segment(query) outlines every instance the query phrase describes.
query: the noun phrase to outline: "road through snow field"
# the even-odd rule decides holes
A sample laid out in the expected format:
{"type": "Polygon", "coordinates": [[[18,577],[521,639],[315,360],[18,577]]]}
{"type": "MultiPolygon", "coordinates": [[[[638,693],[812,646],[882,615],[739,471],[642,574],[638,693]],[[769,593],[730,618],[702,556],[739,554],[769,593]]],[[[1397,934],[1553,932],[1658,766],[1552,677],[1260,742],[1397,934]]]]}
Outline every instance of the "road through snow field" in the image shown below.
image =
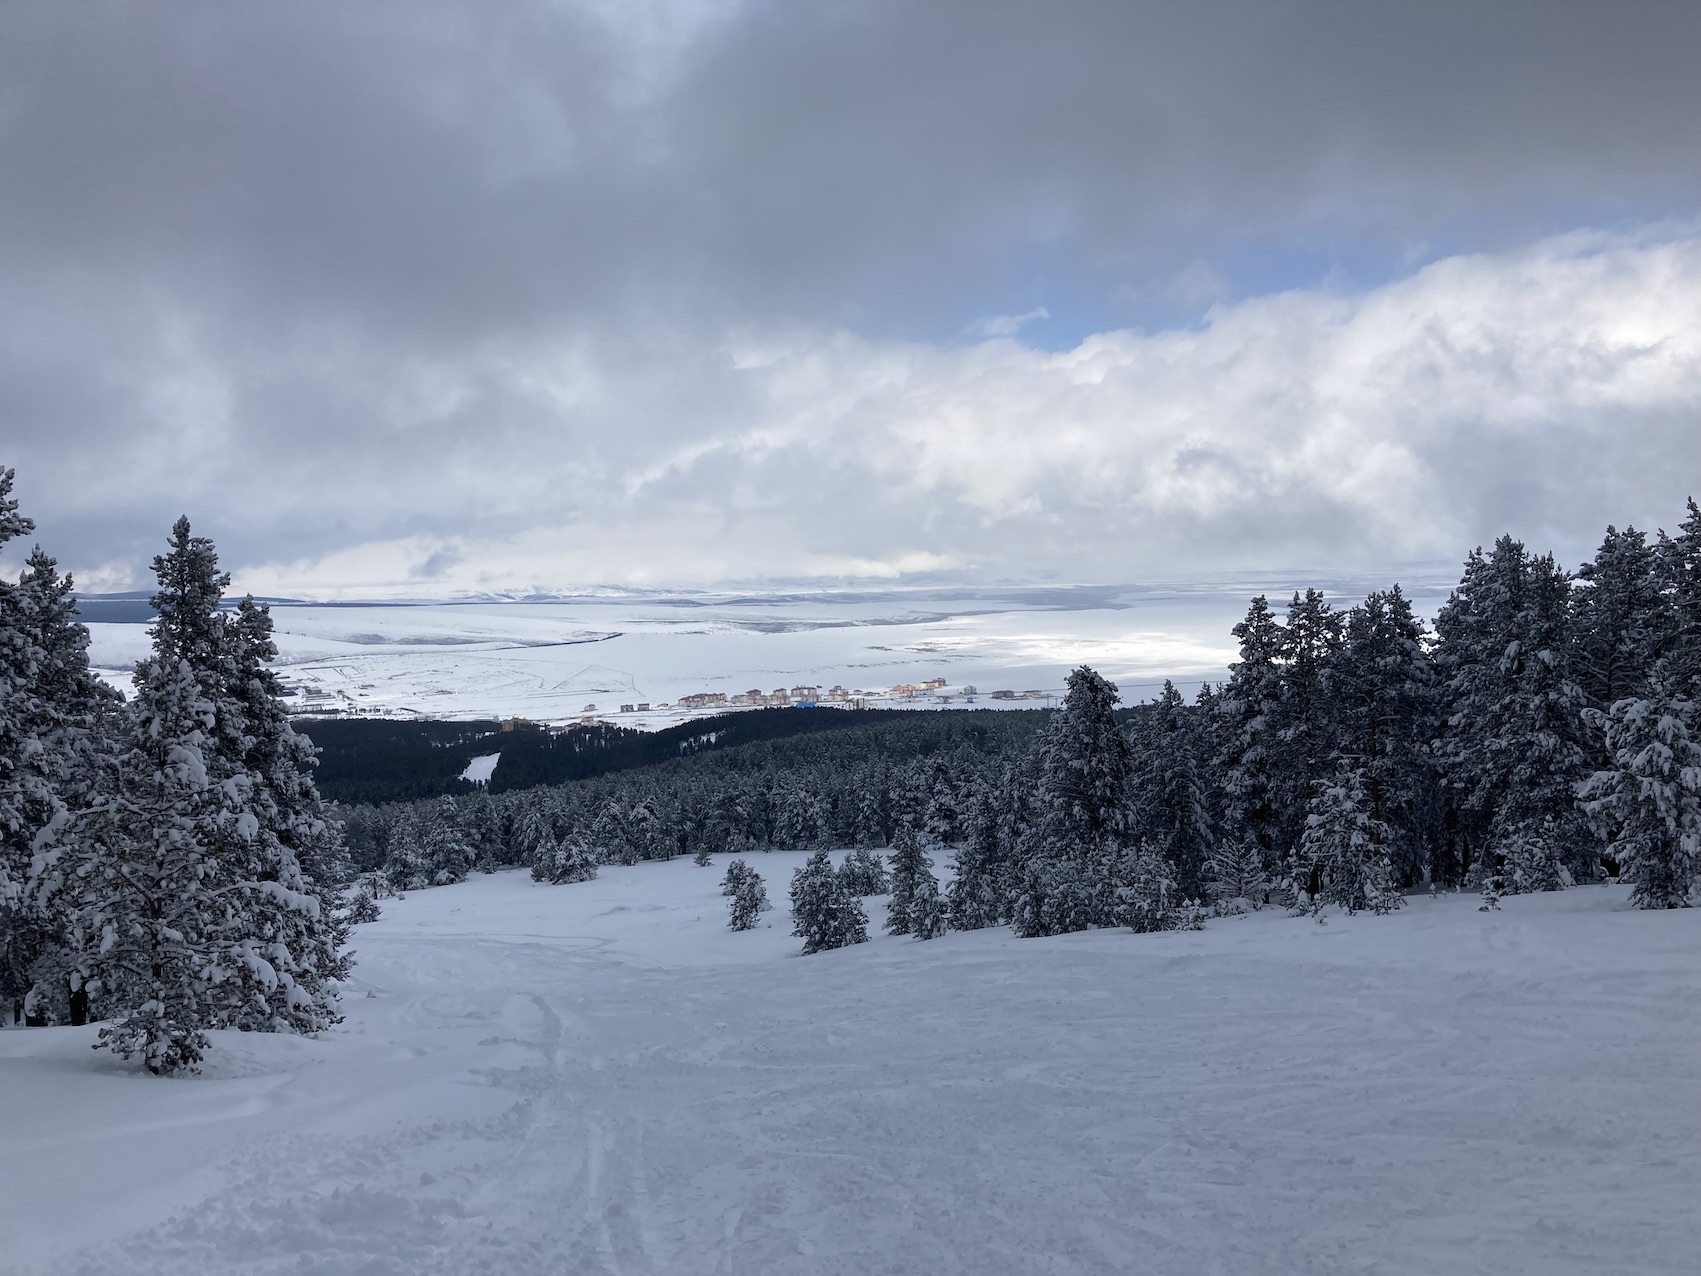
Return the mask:
{"type": "Polygon", "coordinates": [[[361,928],[346,1025],[320,1041],[222,1033],[201,1079],[156,1080],[88,1048],[92,1029],[0,1032],[0,1086],[9,1116],[0,1140],[0,1269],[9,1272],[639,1273],[864,1272],[1681,1272],[1701,1253],[1701,913],[1633,914],[1618,886],[1515,899],[1485,915],[1470,897],[1419,898],[1394,917],[1333,917],[1324,925],[1267,912],[1179,935],[1102,932],[1024,942],[1002,929],[798,957],[782,901],[797,854],[753,856],[778,906],[757,932],[727,932],[720,872],[681,861],[607,869],[596,883],[543,887],[510,872],[387,902],[384,920],[361,928]]]}

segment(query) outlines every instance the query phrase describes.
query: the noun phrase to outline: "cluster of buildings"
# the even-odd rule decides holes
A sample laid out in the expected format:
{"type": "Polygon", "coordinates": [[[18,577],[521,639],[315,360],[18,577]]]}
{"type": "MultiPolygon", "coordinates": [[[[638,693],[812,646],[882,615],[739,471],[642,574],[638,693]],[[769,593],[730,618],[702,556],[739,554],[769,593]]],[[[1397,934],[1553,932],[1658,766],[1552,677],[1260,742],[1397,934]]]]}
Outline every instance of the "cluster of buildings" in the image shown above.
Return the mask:
{"type": "Polygon", "coordinates": [[[864,693],[849,691],[840,685],[823,690],[819,687],[800,685],[789,688],[778,688],[765,692],[758,688],[730,695],[723,693],[701,693],[681,698],[678,703],[683,707],[699,708],[716,707],[810,707],[824,703],[855,707],[852,702],[864,698],[864,693]]]}
{"type": "MultiPolygon", "coordinates": [[[[650,714],[692,714],[728,708],[803,707],[827,706],[853,709],[868,708],[871,702],[912,702],[923,699],[935,706],[960,701],[972,705],[981,694],[973,684],[949,689],[946,678],[936,677],[913,683],[897,684],[880,691],[803,685],[764,691],[757,687],[741,693],[699,692],[682,696],[674,703],[631,702],[618,704],[619,716],[650,714]]],[[[361,716],[425,716],[420,710],[361,704],[346,690],[328,690],[312,685],[285,685],[284,692],[296,714],[316,717],[361,716]]],[[[1019,691],[1000,689],[985,694],[993,701],[1050,700],[1051,694],[1038,690],[1019,691]]],[[[599,715],[597,703],[586,703],[570,727],[613,722],[599,715]]],[[[511,731],[526,720],[514,718],[502,722],[502,729],[511,731]]],[[[372,684],[361,684],[358,691],[372,690],[372,684]]]]}
{"type": "MultiPolygon", "coordinates": [[[[910,699],[943,691],[948,685],[945,678],[934,678],[915,684],[900,684],[883,691],[866,691],[837,685],[827,688],[811,685],[776,688],[768,692],[756,687],[741,693],[699,692],[681,696],[674,704],[624,703],[618,707],[621,714],[676,711],[695,712],[720,708],[758,707],[813,707],[823,705],[848,708],[864,708],[872,699],[910,699]]],[[[972,685],[960,688],[960,694],[971,701],[978,691],[972,685]]],[[[596,705],[586,705],[584,713],[594,714],[596,705]]]]}
{"type": "MultiPolygon", "coordinates": [[[[762,707],[813,707],[821,705],[848,708],[866,708],[870,701],[912,701],[924,697],[947,703],[959,699],[971,705],[980,693],[974,685],[964,685],[946,695],[947,679],[936,677],[912,684],[898,684],[883,690],[868,691],[835,686],[824,689],[818,686],[801,685],[764,691],[757,687],[741,693],[699,692],[681,696],[674,704],[639,702],[620,704],[619,711],[622,715],[675,712],[693,713],[724,708],[762,707]]],[[[997,690],[989,693],[990,699],[1002,701],[1047,699],[1047,693],[1039,690],[997,690]]],[[[584,713],[594,716],[596,705],[586,705],[584,713]]]]}

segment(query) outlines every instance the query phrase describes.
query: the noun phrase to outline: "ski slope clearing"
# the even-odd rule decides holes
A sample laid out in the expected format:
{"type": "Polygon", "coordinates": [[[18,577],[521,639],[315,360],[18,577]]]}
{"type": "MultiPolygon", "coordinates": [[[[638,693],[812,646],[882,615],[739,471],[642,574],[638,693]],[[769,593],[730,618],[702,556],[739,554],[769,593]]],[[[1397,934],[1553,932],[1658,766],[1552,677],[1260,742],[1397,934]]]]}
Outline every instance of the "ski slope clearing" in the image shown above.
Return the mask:
{"type": "Polygon", "coordinates": [[[1480,913],[1472,896],[1415,899],[1400,914],[1308,921],[1268,912],[1177,935],[1104,932],[1019,941],[1004,930],[893,940],[801,958],[784,912],[785,888],[801,854],[754,855],[777,907],[754,932],[727,931],[721,872],[682,861],[607,868],[595,883],[546,887],[509,872],[386,902],[386,917],[360,929],[346,1025],[321,1041],[219,1033],[203,1078],[159,1081],[90,1048],[93,1028],[0,1032],[0,1267],[8,1272],[267,1273],[1234,1272],[1665,1273],[1694,1270],[1701,1234],[1701,912],[1631,913],[1619,886],[1507,899],[1500,913],[1480,913]]]}

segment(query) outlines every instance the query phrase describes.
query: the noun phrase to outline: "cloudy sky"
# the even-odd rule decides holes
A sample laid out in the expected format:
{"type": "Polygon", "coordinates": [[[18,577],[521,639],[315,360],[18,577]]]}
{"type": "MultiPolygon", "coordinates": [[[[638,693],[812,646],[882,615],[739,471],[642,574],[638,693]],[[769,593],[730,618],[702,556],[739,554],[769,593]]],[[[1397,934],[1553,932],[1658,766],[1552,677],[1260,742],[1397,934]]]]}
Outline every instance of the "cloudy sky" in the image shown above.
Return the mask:
{"type": "Polygon", "coordinates": [[[316,597],[822,578],[1136,581],[1251,569],[1380,567],[1457,558],[1503,529],[1576,562],[1608,522],[1674,526],[1701,473],[1701,5],[1673,3],[1271,3],[756,3],[653,0],[13,5],[0,9],[0,454],[45,542],[93,588],[131,587],[179,511],[216,539],[241,586],[316,597]]]}

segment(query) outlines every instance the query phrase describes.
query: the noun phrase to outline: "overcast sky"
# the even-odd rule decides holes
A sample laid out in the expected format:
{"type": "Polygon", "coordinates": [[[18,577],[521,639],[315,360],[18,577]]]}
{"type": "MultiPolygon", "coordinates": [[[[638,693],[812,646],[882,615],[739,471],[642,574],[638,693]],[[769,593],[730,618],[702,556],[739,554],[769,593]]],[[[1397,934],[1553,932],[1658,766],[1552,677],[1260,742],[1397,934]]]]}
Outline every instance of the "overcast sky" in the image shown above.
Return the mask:
{"type": "Polygon", "coordinates": [[[942,3],[229,3],[10,4],[0,10],[0,452],[45,543],[93,589],[135,586],[178,512],[216,539],[243,587],[304,597],[822,578],[1135,581],[1256,568],[1358,568],[1457,558],[1504,529],[1575,562],[1608,523],[1675,526],[1701,465],[1701,4],[1620,3],[942,3]]]}

